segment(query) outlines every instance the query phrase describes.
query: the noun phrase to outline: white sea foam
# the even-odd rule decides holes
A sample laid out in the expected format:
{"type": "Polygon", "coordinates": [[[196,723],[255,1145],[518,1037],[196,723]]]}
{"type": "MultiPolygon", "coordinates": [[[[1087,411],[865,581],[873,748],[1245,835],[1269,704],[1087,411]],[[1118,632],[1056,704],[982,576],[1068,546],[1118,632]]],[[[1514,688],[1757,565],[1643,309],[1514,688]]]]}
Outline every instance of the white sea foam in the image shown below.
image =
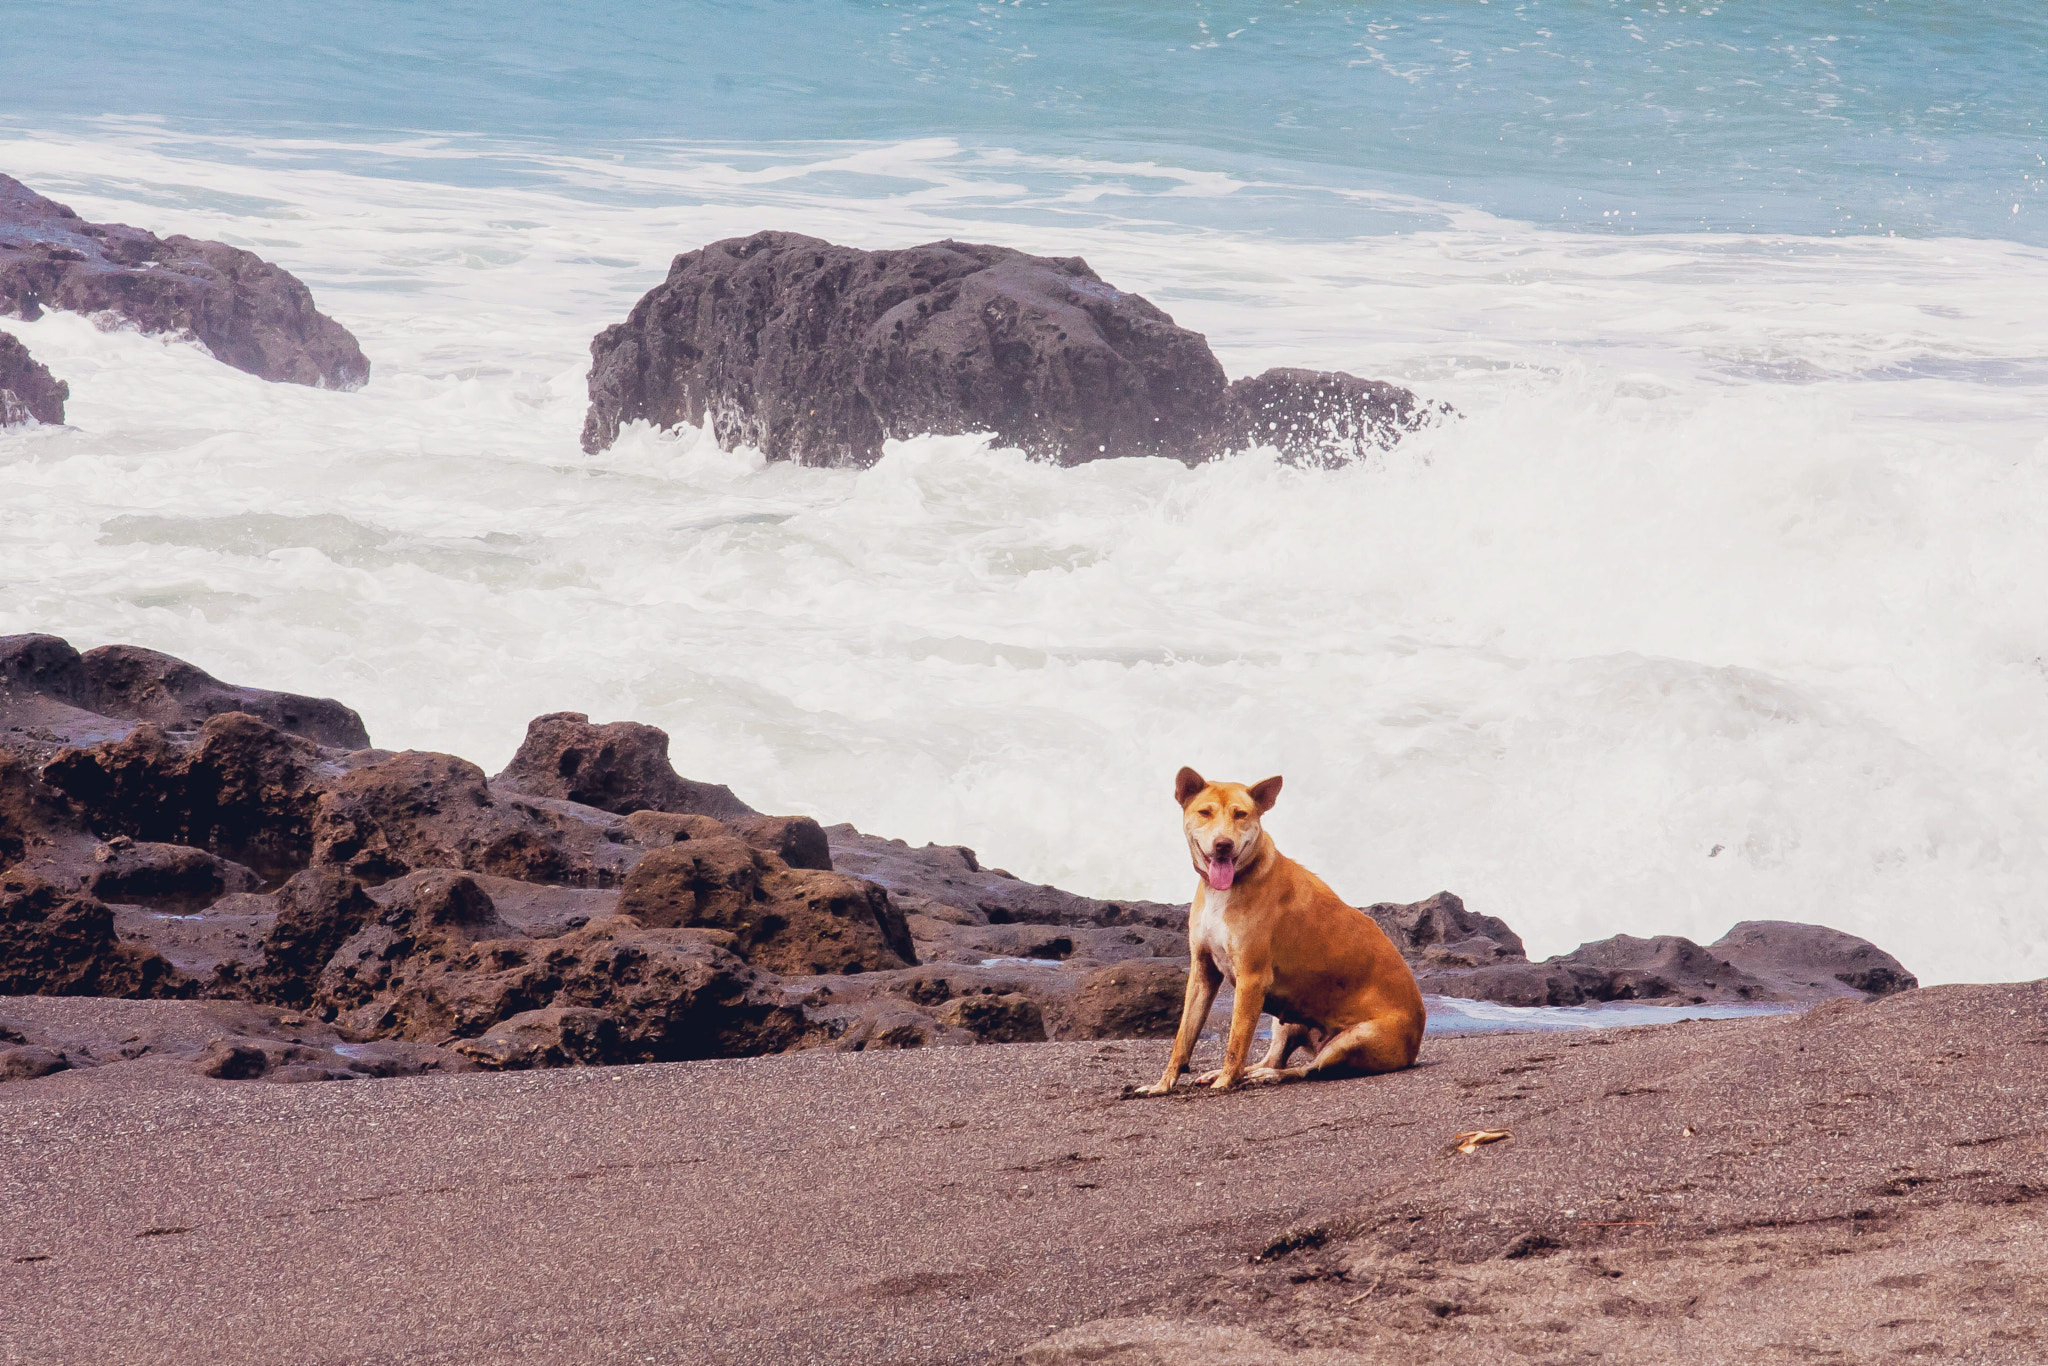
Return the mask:
{"type": "Polygon", "coordinates": [[[1519,928],[1537,955],[1621,931],[1713,938],[1741,918],[1813,919],[1874,938],[1929,981],[2048,974],[2037,888],[2048,884],[2048,440],[2048,252],[1998,242],[1571,236],[1411,201],[1369,206],[1418,230],[1350,240],[1247,234],[1197,214],[1261,187],[1151,168],[992,157],[943,142],[739,153],[641,149],[621,163],[421,140],[408,146],[197,144],[158,130],[113,128],[0,141],[0,165],[86,214],[243,243],[298,272],[373,358],[372,385],[351,395],[260,383],[195,349],[62,316],[3,324],[72,385],[71,427],[0,434],[0,629],[153,645],[239,681],[332,693],[360,709],[380,745],[447,749],[499,767],[534,713],[567,708],[664,725],[685,774],[730,783],[751,802],[913,839],[967,843],[1020,874],[1099,894],[1184,898],[1189,877],[1167,791],[1180,763],[1241,779],[1287,775],[1275,836],[1354,900],[1411,899],[1447,887],[1519,928]],[[875,246],[957,235],[1073,255],[1208,333],[1233,375],[1287,362],[1401,378],[1465,414],[1370,466],[1306,473],[1255,454],[1198,468],[1136,460],[1058,471],[962,437],[900,442],[869,472],[801,470],[638,428],[596,458],[577,450],[588,339],[658,279],[673,251],[769,225],[875,246]]]}

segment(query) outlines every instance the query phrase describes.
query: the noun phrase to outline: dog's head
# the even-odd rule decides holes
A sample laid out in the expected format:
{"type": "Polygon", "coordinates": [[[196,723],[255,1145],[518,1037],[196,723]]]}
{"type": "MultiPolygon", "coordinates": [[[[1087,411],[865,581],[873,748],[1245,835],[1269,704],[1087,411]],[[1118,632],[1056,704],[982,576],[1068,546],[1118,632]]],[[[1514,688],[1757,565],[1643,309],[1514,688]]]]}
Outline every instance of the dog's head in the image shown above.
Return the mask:
{"type": "Polygon", "coordinates": [[[1182,808],[1184,827],[1195,869],[1216,891],[1231,888],[1239,870],[1253,863],[1261,851],[1261,817],[1275,804],[1283,782],[1278,775],[1249,786],[1208,781],[1192,768],[1183,767],[1176,777],[1175,795],[1182,808]]]}

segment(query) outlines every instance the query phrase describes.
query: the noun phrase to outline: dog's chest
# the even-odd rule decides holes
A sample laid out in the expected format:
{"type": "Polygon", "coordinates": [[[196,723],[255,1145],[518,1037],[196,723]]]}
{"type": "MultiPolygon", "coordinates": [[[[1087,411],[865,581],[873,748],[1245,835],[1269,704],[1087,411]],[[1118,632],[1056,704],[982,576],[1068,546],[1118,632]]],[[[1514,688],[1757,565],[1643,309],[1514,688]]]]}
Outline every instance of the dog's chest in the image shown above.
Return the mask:
{"type": "Polygon", "coordinates": [[[1209,960],[1230,981],[1234,983],[1235,975],[1233,947],[1228,914],[1232,891],[1204,888],[1195,912],[1191,936],[1196,951],[1209,960]]]}

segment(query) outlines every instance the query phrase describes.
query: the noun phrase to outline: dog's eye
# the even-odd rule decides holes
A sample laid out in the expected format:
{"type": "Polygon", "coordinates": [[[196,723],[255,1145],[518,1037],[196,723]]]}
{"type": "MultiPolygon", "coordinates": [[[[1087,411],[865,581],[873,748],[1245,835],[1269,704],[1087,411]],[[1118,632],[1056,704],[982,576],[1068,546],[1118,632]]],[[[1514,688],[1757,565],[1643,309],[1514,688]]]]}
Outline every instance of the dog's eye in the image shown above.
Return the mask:
{"type": "Polygon", "coordinates": [[[1233,808],[1231,814],[1234,819],[1242,820],[1246,818],[1248,813],[1240,809],[1233,808]]]}
{"type": "Polygon", "coordinates": [[[1215,809],[1212,807],[1198,808],[1197,815],[1205,819],[1215,816],[1215,809]]]}

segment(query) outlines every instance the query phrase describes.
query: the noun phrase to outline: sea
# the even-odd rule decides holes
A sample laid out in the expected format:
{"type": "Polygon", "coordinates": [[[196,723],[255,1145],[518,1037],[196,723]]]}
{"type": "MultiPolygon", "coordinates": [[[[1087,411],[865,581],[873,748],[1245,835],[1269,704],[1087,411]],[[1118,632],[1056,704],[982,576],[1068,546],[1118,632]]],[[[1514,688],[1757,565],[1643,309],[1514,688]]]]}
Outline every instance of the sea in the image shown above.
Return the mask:
{"type": "Polygon", "coordinates": [[[91,218],[236,243],[297,273],[372,358],[368,387],[338,393],[257,381],[196,348],[64,314],[0,322],[72,386],[67,425],[0,432],[0,630],[151,646],[236,682],[336,696],[359,710],[379,746],[454,751],[495,772],[540,712],[661,725],[686,776],[727,783],[755,807],[976,849],[983,863],[1096,896],[1185,900],[1193,885],[1170,792],[1179,766],[1238,781],[1285,775],[1268,831],[1354,903],[1414,900],[1445,888],[1518,929],[1535,957],[1618,933],[1714,939],[1741,920],[1812,920],[1872,939],[1929,983],[2048,976],[2048,8],[2015,0],[1459,0],[1455,3],[994,0],[447,0],[7,2],[0,28],[0,169],[91,218]],[[1203,333],[1232,377],[1280,364],[1344,370],[1405,384],[1459,416],[1346,468],[1298,469],[1261,450],[1191,467],[1161,458],[1054,468],[970,435],[902,440],[869,470],[796,469],[687,431],[634,430],[598,456],[578,448],[590,338],[659,281],[677,252],[769,227],[877,249],[951,237],[1074,256],[1203,333]]]}

